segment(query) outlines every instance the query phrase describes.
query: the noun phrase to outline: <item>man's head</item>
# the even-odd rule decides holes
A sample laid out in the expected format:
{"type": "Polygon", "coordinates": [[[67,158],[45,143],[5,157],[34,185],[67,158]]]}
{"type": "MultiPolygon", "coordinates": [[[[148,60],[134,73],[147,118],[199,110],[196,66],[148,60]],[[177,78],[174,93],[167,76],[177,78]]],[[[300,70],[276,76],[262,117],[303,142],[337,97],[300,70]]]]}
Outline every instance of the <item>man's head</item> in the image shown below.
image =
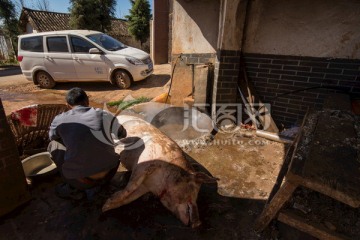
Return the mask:
{"type": "Polygon", "coordinates": [[[66,96],[66,101],[69,106],[72,107],[80,105],[83,106],[89,106],[89,102],[88,97],[84,90],[83,90],[80,88],[76,87],[69,90],[66,96]]]}

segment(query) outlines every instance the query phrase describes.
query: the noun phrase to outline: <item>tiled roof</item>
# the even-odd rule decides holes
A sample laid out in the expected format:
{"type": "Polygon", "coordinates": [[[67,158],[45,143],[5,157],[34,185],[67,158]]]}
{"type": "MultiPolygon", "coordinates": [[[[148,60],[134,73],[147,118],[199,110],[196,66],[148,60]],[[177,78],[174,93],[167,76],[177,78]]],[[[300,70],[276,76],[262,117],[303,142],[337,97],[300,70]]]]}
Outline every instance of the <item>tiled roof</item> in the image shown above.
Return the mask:
{"type": "MultiPolygon", "coordinates": [[[[26,25],[28,21],[37,32],[68,30],[70,29],[69,22],[70,18],[70,14],[64,13],[52,12],[35,10],[27,8],[23,8],[20,18],[20,25],[24,32],[26,32],[26,25]]],[[[127,25],[127,21],[120,19],[112,19],[112,29],[110,33],[112,35],[124,36],[128,36],[127,25]]]]}
{"type": "Polygon", "coordinates": [[[66,30],[70,29],[69,25],[70,15],[65,13],[50,12],[34,10],[26,8],[23,8],[20,18],[21,22],[23,19],[26,22],[26,17],[28,18],[27,19],[35,30],[39,32],[52,31],[62,30],[66,30]]]}

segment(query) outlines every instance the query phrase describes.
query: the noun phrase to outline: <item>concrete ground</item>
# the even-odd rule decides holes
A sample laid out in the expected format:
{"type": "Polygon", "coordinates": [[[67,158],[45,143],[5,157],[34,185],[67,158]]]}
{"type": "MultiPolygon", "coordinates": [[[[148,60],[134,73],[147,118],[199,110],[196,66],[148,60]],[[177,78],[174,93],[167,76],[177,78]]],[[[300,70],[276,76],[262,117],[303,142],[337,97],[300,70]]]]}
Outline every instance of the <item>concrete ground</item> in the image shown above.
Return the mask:
{"type": "MultiPolygon", "coordinates": [[[[61,181],[58,175],[40,179],[34,179],[33,184],[29,189],[33,198],[30,202],[4,217],[0,218],[0,239],[115,239],[313,239],[296,231],[290,231],[288,227],[279,233],[277,225],[262,235],[253,231],[253,225],[257,217],[261,212],[274,183],[283,160],[286,149],[285,145],[256,137],[252,134],[240,132],[220,133],[216,136],[214,144],[190,147],[184,150],[191,161],[195,161],[198,170],[206,171],[220,179],[216,185],[203,185],[198,198],[199,214],[203,224],[198,229],[192,229],[184,225],[167,210],[161,204],[158,199],[152,196],[143,197],[127,205],[104,214],[100,213],[102,205],[111,192],[121,189],[125,186],[127,178],[125,173],[118,173],[114,179],[114,185],[105,190],[93,200],[74,201],[59,199],[54,194],[54,186],[61,181]]],[[[14,110],[27,105],[37,103],[64,103],[64,93],[73,86],[79,86],[85,89],[89,94],[92,105],[101,107],[105,102],[122,99],[129,94],[135,97],[145,96],[151,98],[164,92],[164,86],[170,77],[170,65],[160,65],[155,67],[155,74],[147,80],[138,83],[128,90],[121,90],[107,83],[66,83],[58,84],[55,89],[49,90],[40,89],[26,80],[20,75],[4,76],[0,77],[0,94],[7,114],[14,110]]]]}

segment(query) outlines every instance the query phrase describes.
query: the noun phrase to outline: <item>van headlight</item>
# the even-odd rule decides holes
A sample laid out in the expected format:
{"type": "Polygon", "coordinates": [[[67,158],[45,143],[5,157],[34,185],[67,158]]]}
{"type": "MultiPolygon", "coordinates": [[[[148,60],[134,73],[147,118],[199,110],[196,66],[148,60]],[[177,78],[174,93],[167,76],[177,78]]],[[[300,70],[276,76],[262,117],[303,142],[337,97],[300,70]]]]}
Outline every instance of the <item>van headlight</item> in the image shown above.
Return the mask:
{"type": "Polygon", "coordinates": [[[142,61],[136,58],[132,57],[126,57],[126,60],[132,64],[137,65],[141,65],[144,63],[142,61]]]}

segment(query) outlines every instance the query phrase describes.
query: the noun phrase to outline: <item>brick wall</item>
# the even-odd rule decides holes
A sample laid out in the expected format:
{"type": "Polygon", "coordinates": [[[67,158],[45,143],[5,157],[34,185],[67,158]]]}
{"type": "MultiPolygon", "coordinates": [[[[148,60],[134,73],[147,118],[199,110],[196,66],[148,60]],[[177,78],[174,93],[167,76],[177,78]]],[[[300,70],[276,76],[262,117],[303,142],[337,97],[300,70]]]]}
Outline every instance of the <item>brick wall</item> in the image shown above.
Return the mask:
{"type": "Polygon", "coordinates": [[[360,60],[338,59],[333,59],[306,57],[283,56],[255,54],[244,54],[244,58],[248,78],[253,83],[260,98],[265,102],[271,104],[272,114],[275,121],[278,125],[290,126],[302,119],[308,108],[321,108],[325,99],[330,93],[339,92],[348,92],[354,95],[360,95],[360,60]],[[281,95],[290,91],[299,91],[291,94],[281,95]],[[318,88],[304,91],[300,91],[305,88],[313,88],[318,88]],[[316,87],[326,87],[335,89],[323,89],[316,87]]]}
{"type": "Polygon", "coordinates": [[[239,72],[240,56],[240,51],[219,50],[218,53],[218,57],[219,61],[215,65],[215,77],[216,83],[214,87],[218,88],[217,89],[216,94],[216,103],[236,103],[237,99],[237,84],[239,72]]]}
{"type": "MultiPolygon", "coordinates": [[[[252,54],[243,54],[243,59],[245,63],[248,78],[253,83],[260,98],[264,103],[270,103],[272,116],[279,127],[284,126],[289,127],[298,123],[302,120],[308,108],[320,109],[326,97],[335,92],[346,92],[356,95],[360,95],[360,60],[315,58],[311,57],[281,56],[275,55],[252,54]],[[307,90],[303,91],[304,88],[314,88],[307,90]],[[297,91],[290,94],[287,94],[292,91],[297,91]]],[[[207,54],[182,54],[183,61],[187,64],[215,63],[213,92],[212,103],[212,117],[215,121],[219,116],[218,108],[220,104],[233,104],[239,101],[237,89],[237,83],[239,75],[241,51],[237,51],[219,50],[217,55],[209,53],[207,54]]],[[[175,58],[177,55],[173,55],[173,62],[175,58]]]]}
{"type": "Polygon", "coordinates": [[[214,67],[214,78],[211,115],[212,119],[220,125],[227,124],[231,122],[235,123],[239,120],[237,117],[238,112],[236,106],[232,105],[237,103],[237,84],[238,80],[241,51],[224,50],[220,50],[217,52],[217,56],[214,67]],[[235,111],[229,115],[226,111],[235,111]],[[221,106],[225,106],[226,104],[226,109],[222,109],[221,106]],[[229,116],[224,118],[224,114],[225,115],[229,116]]]}
{"type": "Polygon", "coordinates": [[[29,200],[29,194],[27,190],[25,178],[21,163],[19,159],[18,152],[14,139],[14,138],[8,125],[2,103],[0,98],[0,216],[7,213],[12,210],[19,205],[29,200]]]}

